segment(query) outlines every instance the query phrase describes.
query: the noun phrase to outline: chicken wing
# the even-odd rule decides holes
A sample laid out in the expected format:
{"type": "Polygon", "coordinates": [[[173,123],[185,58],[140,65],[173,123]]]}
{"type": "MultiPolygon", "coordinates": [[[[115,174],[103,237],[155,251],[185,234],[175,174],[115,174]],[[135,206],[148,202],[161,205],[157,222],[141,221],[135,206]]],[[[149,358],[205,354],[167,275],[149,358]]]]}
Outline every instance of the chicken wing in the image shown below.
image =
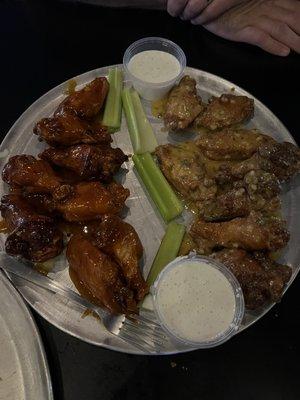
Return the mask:
{"type": "Polygon", "coordinates": [[[62,180],[56,175],[50,166],[46,161],[36,159],[30,155],[18,155],[10,158],[4,167],[2,173],[2,180],[12,186],[18,186],[26,188],[29,191],[34,191],[51,193],[55,199],[63,199],[67,197],[72,193],[72,189],[69,185],[63,184],[62,180]]]}
{"type": "Polygon", "coordinates": [[[269,143],[273,144],[276,143],[274,139],[269,136],[262,134],[258,130],[236,129],[235,130],[226,128],[215,133],[211,133],[199,136],[195,143],[207,158],[213,160],[244,160],[249,158],[256,152],[262,144],[269,143]]]}
{"type": "Polygon", "coordinates": [[[20,256],[32,262],[43,262],[60,254],[63,248],[63,235],[56,227],[53,219],[43,215],[39,215],[20,195],[14,194],[2,196],[1,203],[1,214],[5,221],[8,227],[9,234],[5,244],[5,249],[8,254],[15,256],[20,256]]]}
{"type": "Polygon", "coordinates": [[[139,261],[143,253],[143,248],[137,233],[131,225],[123,221],[117,215],[104,215],[100,222],[90,222],[86,227],[88,235],[92,237],[94,242],[100,250],[109,255],[114,259],[121,268],[127,282],[129,288],[134,292],[136,300],[139,301],[143,299],[148,292],[148,287],[143,277],[139,265],[139,261]]]}
{"type": "Polygon", "coordinates": [[[252,254],[248,253],[244,250],[238,249],[225,249],[214,254],[213,257],[227,266],[229,270],[233,273],[239,282],[242,288],[245,301],[246,308],[254,310],[264,305],[268,302],[276,302],[280,301],[285,286],[290,279],[292,271],[290,267],[278,264],[274,261],[264,252],[256,252],[252,254]]]}
{"type": "Polygon", "coordinates": [[[218,188],[218,193],[215,198],[204,202],[203,206],[201,210],[201,214],[205,221],[220,221],[249,215],[251,210],[260,211],[266,214],[274,215],[280,208],[280,202],[279,195],[280,191],[279,182],[275,175],[270,173],[258,170],[251,170],[242,180],[234,181],[226,185],[230,189],[222,190],[222,184],[218,188]]]}
{"type": "Polygon", "coordinates": [[[251,157],[243,161],[235,161],[237,162],[225,161],[220,162],[215,167],[216,172],[215,175],[217,182],[230,182],[237,179],[241,179],[249,172],[255,170],[262,170],[274,174],[278,179],[281,182],[287,181],[300,171],[300,151],[298,147],[291,143],[287,142],[280,143],[274,142],[269,142],[259,146],[257,152],[251,157]]]}
{"type": "Polygon", "coordinates": [[[83,143],[90,144],[108,144],[112,141],[111,136],[105,127],[100,125],[99,123],[88,122],[80,119],[76,115],[70,114],[60,114],[49,118],[44,118],[36,124],[33,131],[38,136],[52,146],[70,146],[83,143]]]}
{"type": "Polygon", "coordinates": [[[181,80],[179,84],[170,91],[166,105],[164,115],[164,124],[167,129],[172,131],[181,130],[187,128],[193,121],[204,109],[204,105],[201,99],[197,94],[195,79],[185,75],[181,80]]]}
{"type": "Polygon", "coordinates": [[[92,244],[86,236],[80,235],[73,235],[69,241],[66,254],[69,265],[69,271],[70,277],[80,294],[94,304],[98,306],[107,308],[111,312],[115,314],[122,313],[135,312],[137,308],[136,302],[133,297],[133,292],[129,289],[126,286],[124,277],[119,267],[109,256],[105,254],[98,248],[92,244]]]}
{"type": "Polygon", "coordinates": [[[289,234],[286,229],[284,221],[278,218],[265,216],[258,212],[252,211],[246,218],[237,218],[224,222],[206,222],[201,219],[197,219],[191,227],[190,232],[191,237],[197,245],[200,252],[204,254],[210,254],[213,249],[222,247],[229,248],[240,248],[251,251],[262,250],[274,251],[284,247],[288,242],[289,238],[289,234]]]}
{"type": "Polygon", "coordinates": [[[87,119],[89,120],[95,117],[100,111],[103,105],[107,95],[109,87],[109,83],[105,77],[98,77],[85,86],[83,89],[76,91],[70,94],[59,106],[54,115],[64,115],[69,114],[75,115],[82,119],[87,119]]]}
{"type": "Polygon", "coordinates": [[[69,147],[65,149],[47,148],[38,156],[56,166],[65,168],[73,172],[76,176],[82,180],[86,180],[96,178],[102,181],[107,182],[112,180],[113,176],[120,168],[123,162],[127,161],[128,157],[124,154],[122,150],[118,148],[112,148],[109,146],[99,146],[84,144],[69,147]]]}
{"type": "Polygon", "coordinates": [[[209,177],[206,172],[205,165],[203,164],[200,152],[194,142],[183,142],[175,146],[170,144],[158,146],[155,151],[161,170],[167,179],[175,188],[179,192],[187,199],[194,202],[197,202],[210,199],[214,197],[217,191],[217,187],[214,180],[209,177]]]}
{"type": "Polygon", "coordinates": [[[100,218],[104,214],[116,214],[121,211],[127,198],[130,194],[128,189],[123,188],[121,185],[114,182],[105,187],[99,182],[82,182],[74,186],[74,193],[72,196],[61,202],[57,202],[55,206],[56,210],[60,212],[65,220],[72,222],[81,221],[87,221],[100,218]]]}
{"type": "Polygon", "coordinates": [[[212,97],[207,107],[203,113],[199,115],[195,121],[195,125],[198,127],[204,127],[209,129],[214,130],[226,127],[244,122],[252,117],[254,112],[254,100],[244,96],[238,96],[231,94],[222,94],[219,98],[215,97],[212,97]]]}

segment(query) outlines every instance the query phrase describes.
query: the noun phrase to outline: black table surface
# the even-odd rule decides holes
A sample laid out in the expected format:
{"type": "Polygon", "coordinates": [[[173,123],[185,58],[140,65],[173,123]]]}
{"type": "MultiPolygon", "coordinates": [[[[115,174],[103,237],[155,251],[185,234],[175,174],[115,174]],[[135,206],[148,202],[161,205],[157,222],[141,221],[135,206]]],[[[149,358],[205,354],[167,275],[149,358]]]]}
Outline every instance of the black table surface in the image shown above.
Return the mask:
{"type": "MultiPolygon", "coordinates": [[[[50,89],[71,77],[102,66],[120,63],[124,52],[130,43],[142,37],[159,36],[168,38],[178,43],[185,51],[189,65],[218,75],[246,89],[270,108],[288,128],[296,140],[300,140],[299,123],[299,85],[300,57],[293,53],[285,59],[263,53],[260,49],[246,45],[234,43],[218,38],[202,29],[172,18],[162,11],[115,10],[73,3],[52,1],[1,1],[0,3],[0,69],[2,78],[0,124],[2,138],[23,111],[35,100],[50,89]]],[[[299,370],[300,306],[298,295],[300,288],[300,279],[297,279],[279,304],[257,323],[220,347],[178,355],[153,357],[129,355],[107,350],[85,343],[66,334],[52,326],[41,317],[33,312],[43,340],[50,368],[55,400],[73,400],[180,399],[295,400],[300,398],[299,370]]]]}

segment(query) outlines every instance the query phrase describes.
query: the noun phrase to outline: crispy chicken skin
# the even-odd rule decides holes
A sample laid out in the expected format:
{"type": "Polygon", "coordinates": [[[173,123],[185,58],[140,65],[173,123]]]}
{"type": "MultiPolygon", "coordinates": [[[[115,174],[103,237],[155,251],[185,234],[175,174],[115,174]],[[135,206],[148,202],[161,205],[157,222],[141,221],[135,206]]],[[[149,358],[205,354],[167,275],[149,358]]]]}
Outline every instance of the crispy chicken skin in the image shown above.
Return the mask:
{"type": "Polygon", "coordinates": [[[290,279],[292,271],[290,267],[278,264],[274,261],[264,252],[255,252],[252,254],[248,253],[244,250],[238,249],[225,249],[214,254],[213,257],[227,266],[237,279],[242,287],[246,308],[254,310],[264,305],[269,302],[279,302],[285,286],[290,279]]]}
{"type": "Polygon", "coordinates": [[[104,307],[111,312],[115,314],[132,312],[136,312],[136,303],[133,297],[132,291],[126,287],[125,279],[118,265],[109,256],[102,252],[99,248],[92,244],[88,237],[81,235],[74,235],[69,241],[66,254],[69,265],[69,271],[70,277],[81,295],[97,306],[104,307]]]}
{"type": "Polygon", "coordinates": [[[121,268],[127,282],[129,288],[134,292],[136,300],[139,301],[143,299],[148,292],[148,287],[141,273],[139,265],[139,261],[143,253],[143,248],[139,238],[134,228],[116,215],[104,215],[100,222],[92,222],[87,225],[87,232],[99,249],[113,258],[121,268]]]}
{"type": "Polygon", "coordinates": [[[63,184],[61,179],[56,175],[49,164],[43,160],[38,160],[30,155],[18,155],[11,157],[4,167],[2,173],[2,180],[12,186],[17,186],[25,188],[29,191],[33,191],[51,193],[55,199],[62,199],[68,197],[72,192],[72,188],[68,185],[63,184]]]}
{"type": "Polygon", "coordinates": [[[5,221],[8,227],[9,235],[5,244],[5,249],[8,254],[15,256],[20,256],[32,262],[43,262],[60,254],[63,248],[63,235],[57,228],[53,219],[43,215],[39,215],[20,195],[14,194],[2,196],[1,203],[1,214],[5,221]]]}
{"type": "Polygon", "coordinates": [[[91,144],[108,144],[112,141],[111,137],[106,128],[98,123],[87,122],[72,114],[61,114],[51,117],[41,119],[35,126],[33,131],[38,136],[52,146],[69,146],[82,143],[91,144]]]}
{"type": "Polygon", "coordinates": [[[198,201],[209,200],[215,196],[217,189],[214,180],[208,177],[198,148],[194,142],[183,142],[175,146],[170,144],[158,146],[155,151],[161,170],[167,179],[175,188],[179,192],[187,199],[197,202],[198,201]]]}
{"type": "Polygon", "coordinates": [[[128,157],[124,154],[122,150],[118,148],[112,148],[108,146],[100,146],[84,144],[72,146],[65,149],[61,148],[47,148],[38,156],[41,158],[56,166],[68,169],[74,173],[80,180],[87,180],[95,178],[105,182],[111,181],[114,175],[119,169],[123,162],[127,161],[128,157]]]}
{"type": "Polygon", "coordinates": [[[76,91],[69,95],[59,106],[55,112],[55,116],[60,115],[72,114],[77,116],[82,119],[86,119],[88,120],[94,118],[98,114],[102,107],[106,98],[108,91],[109,87],[109,83],[105,77],[98,77],[85,86],[83,89],[76,91]]]}
{"type": "Polygon", "coordinates": [[[238,96],[231,94],[222,94],[219,98],[215,97],[211,98],[208,105],[203,113],[199,115],[195,121],[195,125],[198,127],[204,127],[211,130],[215,130],[244,122],[253,116],[254,110],[254,100],[244,96],[238,96]]]}
{"type": "Polygon", "coordinates": [[[204,107],[201,98],[197,95],[196,84],[196,80],[188,76],[184,76],[179,83],[170,91],[166,105],[164,116],[164,122],[166,129],[173,131],[180,130],[187,128],[199,114],[203,111],[204,107]]]}
{"type": "Polygon", "coordinates": [[[237,218],[224,222],[206,222],[200,218],[194,221],[189,232],[192,238],[197,245],[199,252],[203,254],[210,254],[213,249],[222,247],[229,248],[240,248],[251,251],[262,250],[274,251],[283,248],[288,242],[289,238],[289,234],[286,229],[284,221],[278,218],[265,217],[259,212],[252,211],[246,218],[237,218]]]}
{"type": "Polygon", "coordinates": [[[74,194],[63,202],[57,202],[55,209],[61,213],[64,219],[71,222],[82,221],[88,221],[101,218],[101,215],[106,214],[118,214],[122,209],[126,200],[129,195],[129,190],[114,182],[105,187],[99,182],[82,182],[74,186],[74,194]]]}
{"type": "Polygon", "coordinates": [[[202,135],[196,140],[196,144],[203,153],[206,158],[213,160],[244,160],[249,158],[256,152],[262,144],[269,143],[272,145],[277,142],[269,136],[263,134],[256,130],[238,129],[230,129],[226,128],[215,133],[213,133],[202,135]]]}

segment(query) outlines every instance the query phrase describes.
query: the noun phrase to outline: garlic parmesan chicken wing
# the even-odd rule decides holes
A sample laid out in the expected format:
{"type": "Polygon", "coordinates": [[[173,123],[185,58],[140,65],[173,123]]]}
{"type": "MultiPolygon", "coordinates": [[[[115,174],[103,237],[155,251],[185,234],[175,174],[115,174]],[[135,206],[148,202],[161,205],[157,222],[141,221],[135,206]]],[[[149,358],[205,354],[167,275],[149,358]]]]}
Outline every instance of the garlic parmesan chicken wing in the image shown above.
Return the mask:
{"type": "Polygon", "coordinates": [[[161,170],[168,181],[174,186],[176,190],[189,200],[195,202],[212,199],[215,196],[217,189],[214,179],[212,179],[207,175],[205,167],[203,163],[199,149],[194,142],[183,142],[175,146],[170,144],[158,146],[155,151],[161,170]]]}
{"type": "Polygon", "coordinates": [[[269,136],[263,134],[256,130],[238,129],[230,129],[226,128],[215,133],[209,133],[198,137],[195,142],[206,158],[217,161],[228,160],[232,161],[239,160],[244,160],[250,158],[255,153],[256,153],[261,145],[270,143],[272,147],[277,142],[269,136]]]}
{"type": "Polygon", "coordinates": [[[244,176],[243,180],[239,180],[226,184],[225,189],[219,184],[217,196],[213,199],[204,201],[201,211],[201,214],[205,221],[220,221],[249,215],[251,210],[260,211],[266,214],[274,215],[280,208],[280,202],[279,195],[280,191],[279,182],[275,175],[270,173],[259,170],[252,170],[244,176]]]}
{"type": "Polygon", "coordinates": [[[133,292],[126,286],[126,282],[121,270],[115,261],[90,242],[89,238],[83,235],[73,235],[69,241],[66,254],[69,265],[69,271],[70,277],[81,295],[97,306],[104,307],[112,313],[117,314],[136,312],[137,306],[133,296],[133,292]]]}
{"type": "Polygon", "coordinates": [[[102,214],[118,214],[122,209],[126,200],[130,193],[128,189],[123,188],[123,186],[114,182],[110,183],[109,185],[105,186],[99,182],[82,182],[74,186],[74,192],[72,196],[61,202],[56,203],[55,208],[63,217],[67,221],[73,222],[88,221],[101,218],[102,214]]]}
{"type": "Polygon", "coordinates": [[[54,116],[61,115],[72,114],[77,116],[82,119],[89,120],[94,118],[98,114],[102,107],[106,98],[108,91],[109,87],[109,83],[105,77],[98,77],[85,86],[83,89],[76,91],[72,93],[60,104],[58,108],[55,112],[54,116]]]}
{"type": "Polygon", "coordinates": [[[104,215],[100,222],[92,222],[87,225],[87,232],[99,249],[113,258],[115,262],[119,265],[123,273],[129,288],[134,292],[136,300],[138,301],[142,300],[148,292],[148,287],[141,273],[139,265],[139,261],[143,253],[143,248],[137,233],[133,227],[115,215],[104,215]]]}
{"type": "Polygon", "coordinates": [[[211,130],[214,130],[238,124],[246,121],[252,117],[254,112],[254,100],[244,96],[238,96],[231,94],[222,94],[219,98],[215,97],[211,98],[208,105],[203,113],[199,115],[195,121],[195,127],[204,127],[211,130]]]}
{"type": "Polygon", "coordinates": [[[289,234],[284,223],[281,219],[273,217],[266,217],[261,213],[253,211],[246,218],[236,218],[229,221],[221,222],[206,222],[200,218],[195,220],[189,232],[194,242],[196,243],[198,251],[203,254],[210,254],[214,248],[240,248],[251,251],[260,250],[274,251],[283,248],[288,242],[289,238],[289,234]]]}
{"type": "Polygon", "coordinates": [[[199,114],[203,111],[204,107],[201,98],[197,94],[195,79],[185,75],[178,84],[169,93],[164,114],[164,122],[166,129],[173,131],[180,130],[187,128],[199,114]]]}
{"type": "Polygon", "coordinates": [[[289,180],[300,171],[300,151],[298,147],[291,143],[287,142],[280,143],[272,141],[260,145],[256,152],[253,156],[246,160],[233,162],[229,161],[223,161],[218,163],[215,167],[216,173],[215,177],[218,182],[231,182],[237,179],[242,179],[249,171],[260,170],[274,174],[280,182],[288,181],[289,180]]]}
{"type": "Polygon", "coordinates": [[[261,252],[248,253],[244,250],[238,249],[225,249],[214,254],[213,257],[224,264],[235,276],[239,282],[242,288],[245,301],[246,308],[254,310],[264,305],[269,302],[276,302],[280,301],[285,286],[291,278],[292,271],[290,267],[278,264],[269,257],[267,253],[261,252]]]}
{"type": "Polygon", "coordinates": [[[14,194],[10,194],[2,197],[1,202],[1,214],[8,228],[9,235],[6,240],[5,249],[8,254],[15,256],[19,256],[33,262],[43,262],[60,254],[63,248],[63,235],[57,228],[53,219],[43,215],[38,214],[20,195],[14,194]]]}
{"type": "Polygon", "coordinates": [[[105,182],[111,181],[114,175],[119,169],[123,162],[127,161],[128,157],[124,154],[122,150],[118,148],[112,148],[109,146],[100,146],[84,144],[64,148],[48,148],[42,152],[39,156],[41,158],[56,166],[68,169],[77,177],[82,180],[87,180],[95,178],[105,182]]]}
{"type": "Polygon", "coordinates": [[[56,175],[50,166],[46,161],[37,159],[30,155],[18,155],[11,157],[4,167],[2,173],[2,180],[11,186],[24,187],[27,191],[31,191],[51,193],[55,199],[62,199],[67,197],[72,193],[72,189],[69,185],[63,184],[62,180],[56,175]]]}

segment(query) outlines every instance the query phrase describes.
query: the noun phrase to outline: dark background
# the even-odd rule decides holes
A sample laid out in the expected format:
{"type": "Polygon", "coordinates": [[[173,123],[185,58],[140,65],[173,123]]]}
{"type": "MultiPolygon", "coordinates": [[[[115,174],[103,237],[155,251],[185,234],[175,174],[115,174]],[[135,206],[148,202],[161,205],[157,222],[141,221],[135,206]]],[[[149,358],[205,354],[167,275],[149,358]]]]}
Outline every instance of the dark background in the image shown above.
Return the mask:
{"type": "MultiPolygon", "coordinates": [[[[123,53],[130,43],[142,37],[151,36],[163,36],[176,42],[184,49],[190,66],[211,72],[231,81],[247,90],[268,106],[283,122],[299,142],[300,138],[299,125],[299,85],[300,57],[294,54],[285,59],[263,53],[260,49],[246,45],[229,42],[211,35],[202,29],[174,19],[162,12],[133,10],[111,10],[81,4],[52,1],[0,1],[0,69],[2,80],[0,102],[0,125],[2,138],[23,111],[40,96],[53,87],[74,76],[95,68],[121,62],[123,53]]],[[[151,357],[127,355],[99,348],[82,342],[67,335],[50,325],[34,313],[46,350],[52,378],[55,400],[83,400],[190,399],[296,400],[300,398],[299,370],[300,308],[298,297],[300,282],[299,278],[291,287],[281,303],[256,324],[219,348],[172,356],[151,357]]]]}

